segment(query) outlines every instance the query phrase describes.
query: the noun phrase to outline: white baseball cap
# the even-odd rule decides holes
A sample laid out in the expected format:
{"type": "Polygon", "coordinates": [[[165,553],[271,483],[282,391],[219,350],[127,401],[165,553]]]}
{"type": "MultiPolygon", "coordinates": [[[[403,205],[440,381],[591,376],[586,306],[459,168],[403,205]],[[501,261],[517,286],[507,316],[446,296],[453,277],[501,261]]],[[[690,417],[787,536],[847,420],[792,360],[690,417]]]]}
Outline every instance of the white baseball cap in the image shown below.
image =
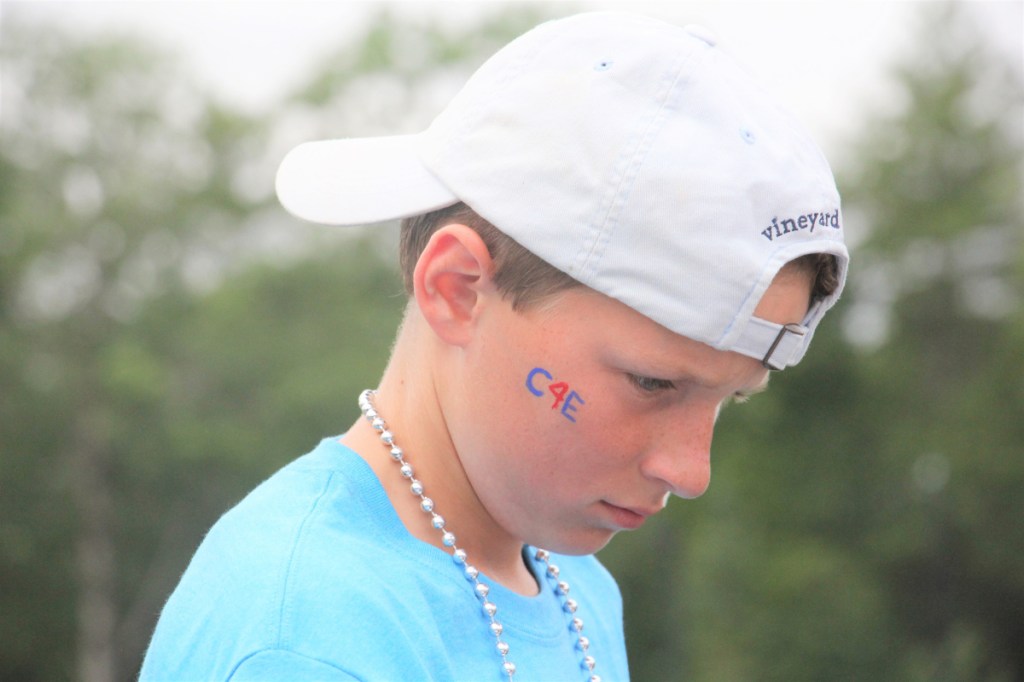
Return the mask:
{"type": "Polygon", "coordinates": [[[776,370],[800,361],[818,322],[839,296],[848,270],[840,201],[828,162],[801,125],[698,27],[683,28],[629,13],[595,12],[547,22],[522,35],[487,60],[426,130],[414,135],[307,142],[290,151],[277,174],[277,193],[286,210],[309,221],[342,225],[365,224],[422,214],[462,201],[489,222],[542,259],[590,287],[620,301],[675,332],[714,347],[751,356],[776,370]],[[810,253],[832,253],[838,260],[840,285],[833,294],[814,304],[802,324],[779,325],[753,316],[754,310],[780,268],[789,261],[810,253]]]}

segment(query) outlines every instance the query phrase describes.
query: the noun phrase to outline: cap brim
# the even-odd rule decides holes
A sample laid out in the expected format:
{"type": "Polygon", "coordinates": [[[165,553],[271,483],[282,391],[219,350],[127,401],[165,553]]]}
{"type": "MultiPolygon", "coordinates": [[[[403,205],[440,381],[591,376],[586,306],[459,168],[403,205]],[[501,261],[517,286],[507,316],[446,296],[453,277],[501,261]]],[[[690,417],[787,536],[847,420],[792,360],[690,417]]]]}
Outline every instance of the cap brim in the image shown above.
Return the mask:
{"type": "Polygon", "coordinates": [[[276,177],[276,192],[283,206],[292,214],[313,222],[338,225],[360,225],[418,215],[456,203],[459,199],[428,170],[423,165],[416,151],[418,144],[418,135],[328,140],[304,143],[293,149],[282,161],[276,177]]]}

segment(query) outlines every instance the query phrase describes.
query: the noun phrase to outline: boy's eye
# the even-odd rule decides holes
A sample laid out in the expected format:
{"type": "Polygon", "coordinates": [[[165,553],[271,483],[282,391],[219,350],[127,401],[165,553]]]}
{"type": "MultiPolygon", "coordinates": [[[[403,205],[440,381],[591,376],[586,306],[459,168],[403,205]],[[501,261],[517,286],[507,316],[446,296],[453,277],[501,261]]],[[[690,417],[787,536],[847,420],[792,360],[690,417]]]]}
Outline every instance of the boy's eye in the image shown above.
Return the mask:
{"type": "Polygon", "coordinates": [[[675,385],[672,381],[644,376],[631,374],[630,373],[629,377],[634,386],[643,392],[648,393],[654,393],[674,389],[675,385]]]}

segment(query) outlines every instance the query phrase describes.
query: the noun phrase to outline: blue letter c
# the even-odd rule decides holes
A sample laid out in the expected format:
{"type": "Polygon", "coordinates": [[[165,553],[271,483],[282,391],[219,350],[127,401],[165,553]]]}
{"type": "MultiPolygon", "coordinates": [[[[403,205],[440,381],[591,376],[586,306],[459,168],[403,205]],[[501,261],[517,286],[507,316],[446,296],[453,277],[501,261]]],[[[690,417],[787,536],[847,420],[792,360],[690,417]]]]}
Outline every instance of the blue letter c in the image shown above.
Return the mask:
{"type": "Polygon", "coordinates": [[[535,387],[533,383],[534,377],[538,374],[542,374],[549,380],[553,379],[552,375],[542,368],[538,367],[530,371],[526,379],[526,386],[533,395],[540,397],[544,395],[543,391],[535,387]]]}

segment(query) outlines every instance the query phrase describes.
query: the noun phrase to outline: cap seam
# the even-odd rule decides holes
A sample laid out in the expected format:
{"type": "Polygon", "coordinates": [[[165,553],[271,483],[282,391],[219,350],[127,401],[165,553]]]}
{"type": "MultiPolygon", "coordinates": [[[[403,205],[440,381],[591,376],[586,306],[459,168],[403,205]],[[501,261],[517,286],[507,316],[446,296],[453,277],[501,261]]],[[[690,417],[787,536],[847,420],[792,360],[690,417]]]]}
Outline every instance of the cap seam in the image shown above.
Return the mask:
{"type": "Polygon", "coordinates": [[[598,220],[591,221],[590,235],[585,241],[591,248],[579,250],[577,258],[577,277],[586,278],[596,269],[613,234],[618,225],[622,208],[627,204],[626,198],[632,193],[641,168],[659,131],[663,129],[670,108],[669,103],[688,65],[695,57],[691,54],[684,54],[677,51],[676,60],[664,73],[662,91],[657,94],[659,101],[656,110],[647,115],[638,127],[639,131],[636,136],[638,140],[631,150],[620,155],[629,157],[613,188],[598,212],[598,220]]]}

